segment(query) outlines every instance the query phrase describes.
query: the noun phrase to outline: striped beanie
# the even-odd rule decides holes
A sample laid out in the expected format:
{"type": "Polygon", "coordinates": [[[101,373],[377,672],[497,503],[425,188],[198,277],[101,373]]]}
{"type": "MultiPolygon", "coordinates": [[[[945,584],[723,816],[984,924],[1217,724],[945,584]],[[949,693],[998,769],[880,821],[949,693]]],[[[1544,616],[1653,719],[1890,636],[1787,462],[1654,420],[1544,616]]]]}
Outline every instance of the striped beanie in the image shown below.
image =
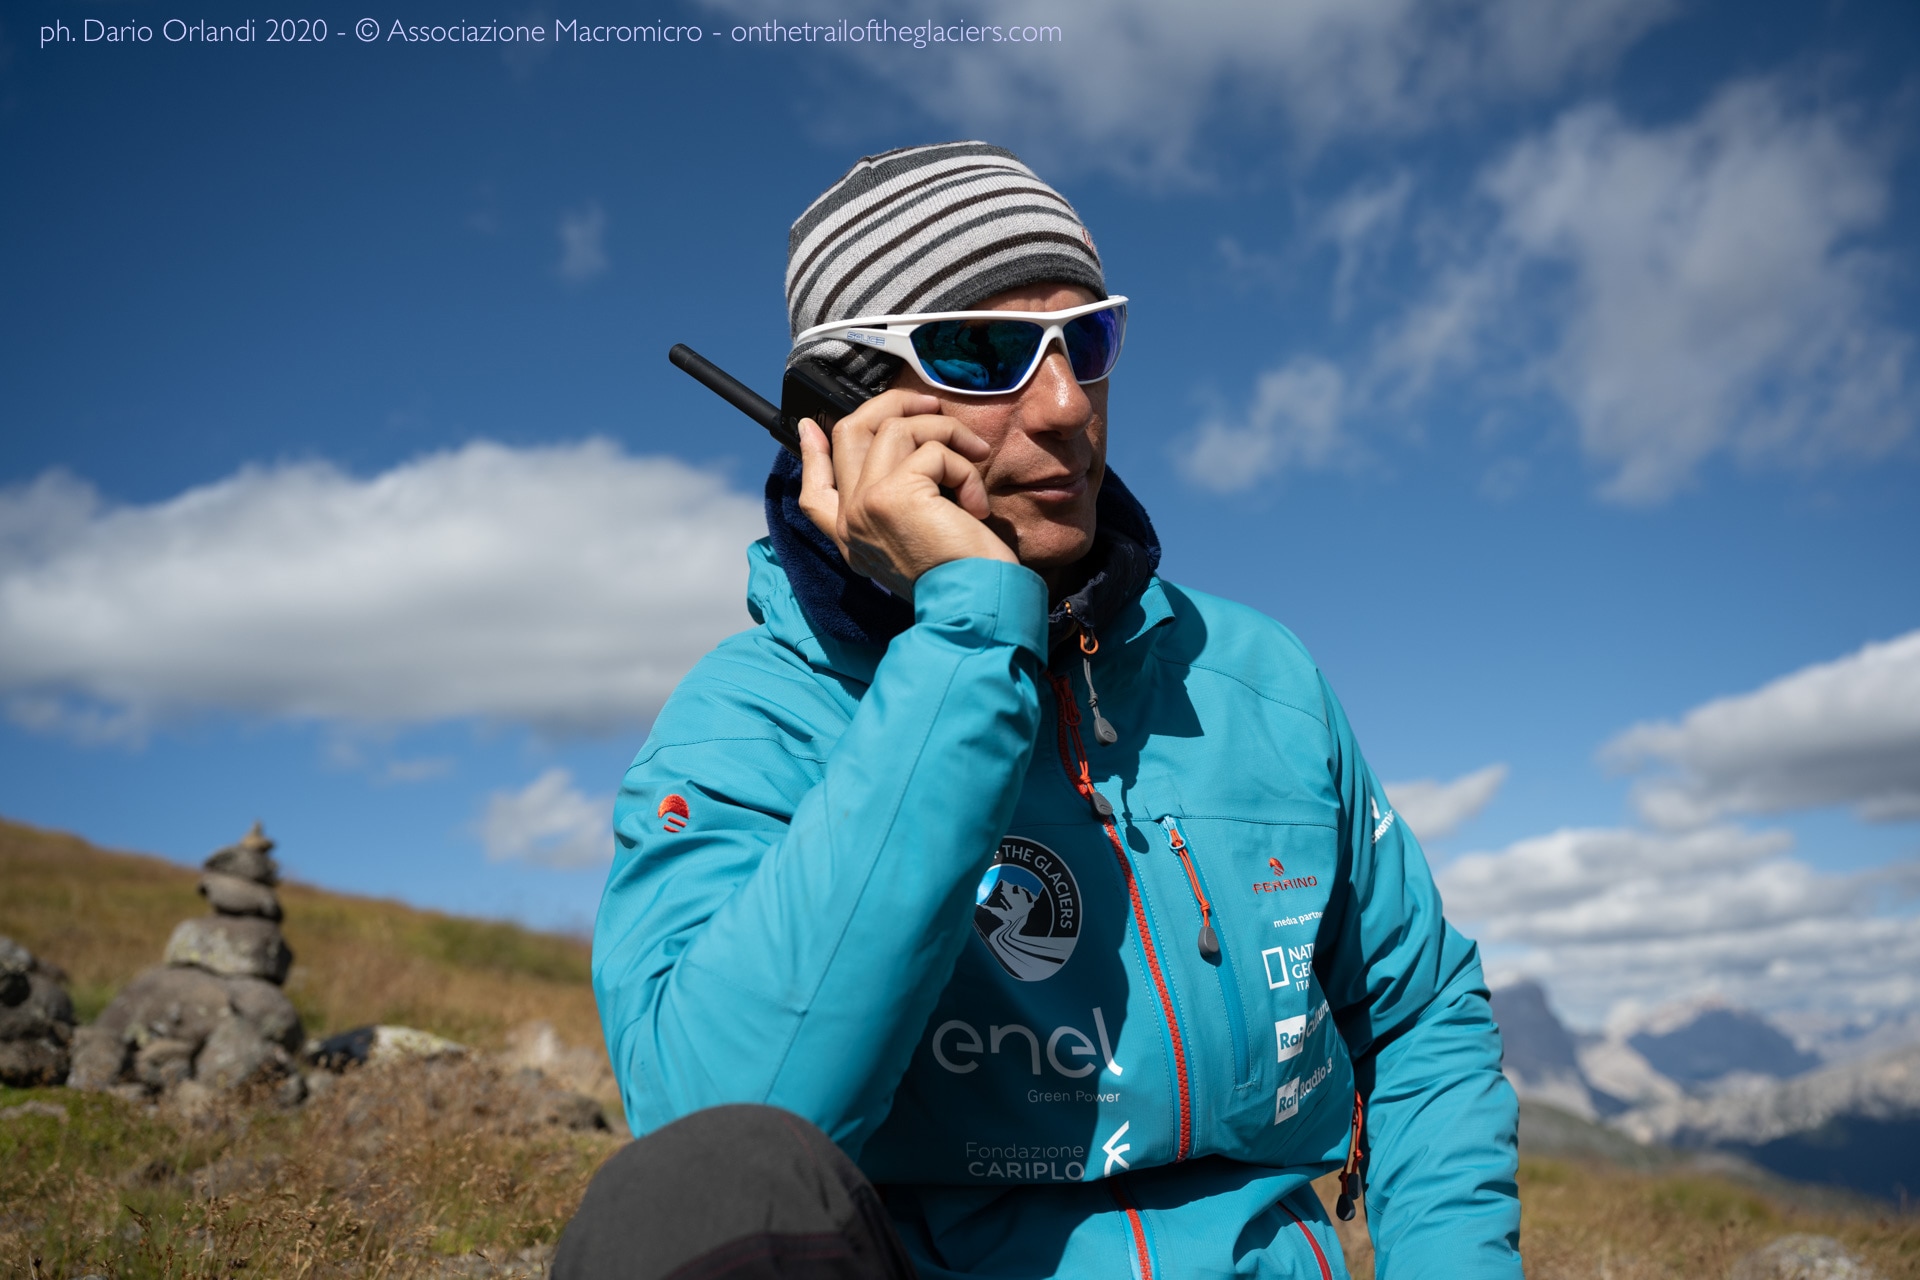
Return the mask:
{"type": "MultiPolygon", "coordinates": [[[[1005,149],[975,140],[905,148],[862,159],[800,215],[790,233],[785,289],[792,335],[822,323],[859,317],[968,309],[1007,289],[1049,281],[1083,285],[1099,298],[1107,297],[1101,264],[1091,237],[1068,201],[1005,149]]],[[[903,362],[873,349],[830,338],[793,349],[788,363],[807,355],[824,360],[863,385],[877,390],[891,381],[903,362]]]]}

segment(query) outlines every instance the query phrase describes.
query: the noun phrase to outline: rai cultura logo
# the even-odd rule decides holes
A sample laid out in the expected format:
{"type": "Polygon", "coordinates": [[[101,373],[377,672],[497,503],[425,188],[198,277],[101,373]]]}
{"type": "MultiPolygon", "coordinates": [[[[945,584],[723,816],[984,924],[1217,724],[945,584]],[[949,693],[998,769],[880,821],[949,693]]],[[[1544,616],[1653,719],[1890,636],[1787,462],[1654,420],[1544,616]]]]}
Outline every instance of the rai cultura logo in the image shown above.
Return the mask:
{"type": "Polygon", "coordinates": [[[1041,981],[1056,973],[1073,953],[1081,928],[1081,900],[1076,880],[1063,859],[1042,844],[1010,836],[1001,843],[976,892],[975,928],[984,944],[1010,976],[1025,982],[1041,981]]]}

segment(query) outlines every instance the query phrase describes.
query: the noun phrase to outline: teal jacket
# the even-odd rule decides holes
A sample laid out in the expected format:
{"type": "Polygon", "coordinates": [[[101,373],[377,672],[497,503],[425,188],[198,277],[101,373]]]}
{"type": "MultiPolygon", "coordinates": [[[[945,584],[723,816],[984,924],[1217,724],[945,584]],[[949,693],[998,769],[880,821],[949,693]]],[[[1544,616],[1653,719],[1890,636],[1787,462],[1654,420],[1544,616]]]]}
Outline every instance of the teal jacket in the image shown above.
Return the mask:
{"type": "Polygon", "coordinates": [[[1328,1277],[1346,1275],[1337,1239],[1309,1183],[1347,1159],[1357,1088],[1365,1101],[1369,1215],[1379,1276],[1517,1277],[1516,1116],[1474,944],[1448,926],[1421,850],[1365,764],[1337,700],[1294,635],[1255,611],[1153,578],[1102,629],[1090,658],[1071,640],[1049,655],[1046,587],[1028,568],[972,558],[934,568],[916,584],[912,624],[882,649],[818,635],[768,541],[752,547],[749,607],[758,627],[725,640],[679,684],[627,774],[615,808],[616,854],[596,925],[593,977],[610,1053],[636,1135],[708,1106],[746,1100],[790,1109],[828,1132],[877,1184],[923,1277],[1328,1277]],[[1114,741],[1096,735],[1088,677],[1114,741]]]}

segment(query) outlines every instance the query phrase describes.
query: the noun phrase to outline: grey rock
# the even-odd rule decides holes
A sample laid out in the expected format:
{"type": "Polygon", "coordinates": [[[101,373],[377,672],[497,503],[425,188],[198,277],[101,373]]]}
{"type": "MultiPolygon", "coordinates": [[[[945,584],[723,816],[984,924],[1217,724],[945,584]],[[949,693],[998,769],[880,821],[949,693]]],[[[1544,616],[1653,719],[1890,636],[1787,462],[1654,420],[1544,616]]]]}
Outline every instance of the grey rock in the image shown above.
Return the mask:
{"type": "Polygon", "coordinates": [[[574,1131],[606,1130],[610,1127],[598,1101],[588,1096],[556,1085],[536,1069],[524,1068],[513,1073],[511,1080],[521,1098],[520,1119],[529,1127],[559,1126],[574,1131]]]}
{"type": "Polygon", "coordinates": [[[170,1110],[178,1117],[198,1126],[216,1121],[219,1110],[220,1092],[210,1085],[194,1079],[188,1079],[180,1082],[171,1089],[166,1098],[170,1110]]]}
{"type": "Polygon", "coordinates": [[[136,976],[113,1000],[94,1025],[122,1037],[130,1043],[141,1044],[155,1038],[182,1039],[197,1047],[233,1009],[228,989],[219,977],[195,968],[165,967],[150,969],[136,976]]]}
{"type": "Polygon", "coordinates": [[[135,1080],[150,1089],[162,1091],[191,1077],[196,1046],[190,1041],[171,1038],[155,1038],[140,1047],[134,1055],[132,1067],[135,1080]]]}
{"type": "Polygon", "coordinates": [[[66,971],[59,965],[50,961],[43,956],[36,955],[34,959],[33,972],[43,976],[64,988],[70,982],[70,978],[66,971]]]}
{"type": "Polygon", "coordinates": [[[207,872],[199,879],[198,890],[215,912],[223,915],[261,918],[278,922],[282,917],[282,909],[273,889],[254,880],[216,872],[207,872]]]}
{"type": "Polygon", "coordinates": [[[278,929],[271,921],[254,918],[216,916],[182,920],[171,936],[163,959],[172,966],[194,966],[224,976],[247,976],[264,978],[277,984],[284,981],[293,957],[278,929]]]}
{"type": "Polygon", "coordinates": [[[618,1090],[604,1047],[571,1047],[561,1039],[551,1024],[544,1021],[530,1021],[510,1031],[505,1038],[505,1046],[494,1058],[502,1067],[510,1070],[529,1068],[537,1070],[553,1081],[575,1092],[595,1096],[610,1096],[618,1090]]]}
{"type": "Polygon", "coordinates": [[[235,1012],[255,1026],[265,1039],[279,1045],[290,1053],[298,1053],[305,1041],[304,1027],[299,1013],[280,987],[262,979],[247,977],[227,977],[220,980],[227,990],[235,1012]]]}
{"type": "Polygon", "coordinates": [[[575,1131],[608,1131],[610,1126],[599,1103],[591,1097],[569,1091],[562,1091],[549,1097],[543,1108],[544,1122],[575,1131]]]}
{"type": "Polygon", "coordinates": [[[1782,1237],[1739,1261],[1732,1270],[1732,1280],[1873,1280],[1874,1273],[1847,1252],[1840,1242],[1830,1237],[1796,1234],[1782,1237]]]}
{"type": "Polygon", "coordinates": [[[26,1000],[30,990],[28,976],[34,965],[34,958],[30,952],[9,938],[0,935],[0,1006],[15,1006],[26,1000]]]}
{"type": "Polygon", "coordinates": [[[0,1043],[0,1083],[13,1087],[29,1087],[58,1085],[65,1080],[69,1072],[69,1055],[65,1046],[46,1040],[22,1040],[0,1043]]]}
{"type": "Polygon", "coordinates": [[[36,971],[28,975],[29,994],[21,1003],[0,1007],[0,1041],[52,1038],[64,1045],[69,1042],[75,1018],[71,1000],[63,988],[49,978],[36,971]]]}
{"type": "Polygon", "coordinates": [[[277,1077],[286,1071],[289,1059],[284,1050],[267,1040],[252,1023],[236,1015],[218,1025],[202,1047],[195,1062],[193,1074],[196,1080],[213,1088],[222,1090],[277,1077]]]}
{"type": "Polygon", "coordinates": [[[44,968],[37,968],[30,976],[31,992],[27,1003],[42,1010],[51,1021],[71,1027],[77,1020],[72,1000],[61,981],[44,968]]]}
{"type": "Polygon", "coordinates": [[[205,870],[241,878],[270,887],[278,882],[278,866],[268,854],[275,846],[273,841],[264,835],[260,823],[256,822],[247,834],[238,842],[215,852],[203,864],[205,870]]]}
{"type": "Polygon", "coordinates": [[[129,1046],[119,1032],[95,1025],[77,1028],[71,1050],[70,1070],[67,1082],[70,1088],[94,1091],[106,1090],[119,1083],[127,1064],[129,1046]]]}
{"type": "Polygon", "coordinates": [[[65,1023],[58,1023],[31,1004],[16,1004],[10,1009],[0,1009],[0,1044],[11,1044],[17,1040],[52,1040],[63,1047],[73,1036],[73,1028],[65,1023]]]}
{"type": "Polygon", "coordinates": [[[36,1116],[53,1119],[58,1123],[64,1125],[70,1122],[70,1115],[66,1108],[58,1104],[42,1100],[29,1100],[29,1101],[0,1109],[0,1121],[19,1119],[36,1116]]]}
{"type": "Polygon", "coordinates": [[[308,1047],[307,1056],[314,1064],[332,1071],[345,1071],[349,1066],[405,1061],[431,1061],[466,1055],[467,1047],[459,1043],[419,1029],[395,1025],[379,1025],[350,1029],[308,1047]]]}
{"type": "Polygon", "coordinates": [[[0,1006],[0,1042],[5,1042],[42,1039],[52,1035],[55,1022],[29,1000],[12,1006],[0,1006]]]}
{"type": "Polygon", "coordinates": [[[279,1106],[289,1109],[300,1105],[308,1098],[307,1077],[298,1071],[291,1071],[275,1090],[274,1099],[279,1106]]]}

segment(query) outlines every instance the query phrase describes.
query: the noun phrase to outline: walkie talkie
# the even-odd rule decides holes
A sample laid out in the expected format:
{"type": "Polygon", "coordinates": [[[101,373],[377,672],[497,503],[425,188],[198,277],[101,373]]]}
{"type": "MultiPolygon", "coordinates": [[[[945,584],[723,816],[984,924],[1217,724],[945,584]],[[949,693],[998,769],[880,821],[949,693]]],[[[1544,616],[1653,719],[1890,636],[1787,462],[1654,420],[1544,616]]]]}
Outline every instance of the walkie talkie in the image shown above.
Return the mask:
{"type": "Polygon", "coordinates": [[[781,401],[778,407],[684,344],[675,344],[668,353],[670,361],[767,430],[782,447],[799,456],[799,422],[810,417],[829,433],[834,422],[877,394],[845,376],[823,361],[813,358],[801,359],[788,368],[783,381],[781,401]]]}

